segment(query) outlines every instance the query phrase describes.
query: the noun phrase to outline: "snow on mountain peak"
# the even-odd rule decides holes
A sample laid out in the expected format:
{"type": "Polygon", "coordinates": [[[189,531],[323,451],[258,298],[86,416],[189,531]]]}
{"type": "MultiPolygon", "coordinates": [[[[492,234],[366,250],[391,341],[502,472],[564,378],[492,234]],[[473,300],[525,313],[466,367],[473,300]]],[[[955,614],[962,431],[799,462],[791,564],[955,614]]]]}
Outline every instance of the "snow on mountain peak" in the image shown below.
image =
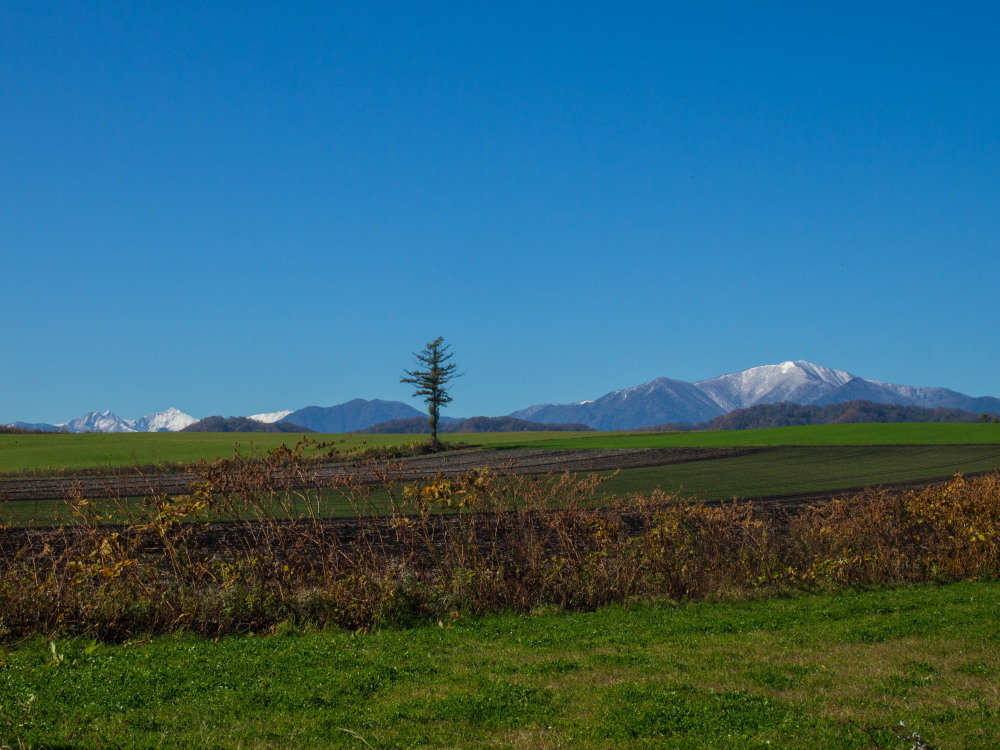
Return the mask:
{"type": "Polygon", "coordinates": [[[698,382],[694,385],[707,394],[727,411],[763,403],[775,403],[781,401],[793,401],[799,403],[811,403],[820,398],[826,393],[834,390],[855,379],[850,373],[821,366],[800,360],[783,362],[776,365],[764,365],[698,382]]]}
{"type": "Polygon", "coordinates": [[[133,426],[137,431],[154,432],[160,432],[167,431],[172,432],[181,430],[199,420],[173,407],[171,407],[164,411],[151,413],[133,422],[133,426]]]}
{"type": "Polygon", "coordinates": [[[280,421],[292,413],[292,410],[283,410],[281,411],[251,415],[249,418],[262,423],[275,423],[280,421]]]}
{"type": "Polygon", "coordinates": [[[136,431],[131,421],[122,419],[109,410],[102,412],[93,411],[65,424],[69,432],[132,432],[136,431]]]}
{"type": "Polygon", "coordinates": [[[93,411],[66,423],[65,428],[70,432],[149,432],[178,431],[198,420],[172,407],[165,411],[152,413],[138,419],[123,419],[109,410],[101,412],[93,411]]]}
{"type": "Polygon", "coordinates": [[[760,366],[695,383],[659,378],[644,384],[610,392],[595,400],[581,401],[571,404],[540,404],[513,412],[511,416],[547,423],[581,422],[599,429],[631,429],[674,422],[699,423],[733,410],[763,404],[785,402],[822,405],[862,399],[880,403],[956,408],[979,412],[996,407],[1000,400],[986,397],[976,399],[947,389],[897,385],[864,379],[846,372],[799,360],[760,366]]]}

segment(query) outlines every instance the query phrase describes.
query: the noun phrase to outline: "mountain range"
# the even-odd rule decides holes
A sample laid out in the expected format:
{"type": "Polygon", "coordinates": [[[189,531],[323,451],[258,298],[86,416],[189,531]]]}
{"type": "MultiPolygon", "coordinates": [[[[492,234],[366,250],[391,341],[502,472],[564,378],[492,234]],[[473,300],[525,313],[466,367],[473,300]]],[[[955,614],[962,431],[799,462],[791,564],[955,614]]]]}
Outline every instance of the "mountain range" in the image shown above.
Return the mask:
{"type": "Polygon", "coordinates": [[[861,378],[852,374],[802,361],[789,362],[767,365],[692,383],[661,378],[631,388],[610,392],[597,399],[569,404],[539,404],[513,412],[511,416],[546,423],[581,422],[602,430],[635,429],[649,425],[704,422],[731,411],[761,404],[786,402],[821,405],[859,400],[908,406],[955,408],[973,412],[1000,412],[1000,399],[989,397],[976,398],[947,389],[892,384],[861,378]]]}
{"type": "MultiPolygon", "coordinates": [[[[413,407],[401,402],[378,400],[355,399],[343,404],[329,407],[310,406],[294,411],[287,410],[255,415],[249,418],[265,424],[292,423],[316,432],[333,433],[354,432],[381,422],[427,415],[413,407]]],[[[10,425],[21,429],[71,433],[94,432],[114,433],[135,432],[180,431],[204,421],[172,408],[164,411],[152,413],[136,420],[124,419],[110,411],[92,412],[65,423],[58,424],[15,422],[10,425]]],[[[461,421],[443,417],[442,423],[461,421]]],[[[231,417],[229,419],[249,419],[245,417],[231,417]]],[[[206,419],[223,420],[221,416],[206,419]]],[[[196,431],[204,431],[201,426],[196,431]]]]}
{"type": "MultiPolygon", "coordinates": [[[[692,383],[662,377],[634,387],[612,391],[596,399],[566,404],[538,404],[510,413],[512,418],[547,424],[579,423],[601,430],[624,430],[671,423],[703,423],[732,411],[762,404],[791,403],[820,406],[859,400],[906,406],[959,409],[975,413],[1000,412],[1000,398],[972,397],[946,388],[897,385],[858,377],[853,374],[799,360],[757,367],[692,383]]],[[[418,408],[396,401],[355,399],[332,407],[309,406],[293,411],[288,410],[254,415],[250,418],[265,423],[288,422],[325,433],[356,432],[384,422],[425,416],[418,408]]],[[[134,420],[123,419],[109,411],[91,413],[61,425],[15,422],[13,426],[28,429],[79,432],[179,431],[199,420],[173,408],[134,420]]],[[[463,421],[455,418],[442,417],[442,424],[463,421]]]]}
{"type": "Polygon", "coordinates": [[[172,432],[181,430],[199,420],[172,407],[164,411],[155,412],[134,420],[124,419],[110,411],[94,411],[65,423],[57,424],[14,422],[12,426],[25,429],[58,432],[62,431],[74,433],[89,432],[119,433],[126,432],[172,432]]]}

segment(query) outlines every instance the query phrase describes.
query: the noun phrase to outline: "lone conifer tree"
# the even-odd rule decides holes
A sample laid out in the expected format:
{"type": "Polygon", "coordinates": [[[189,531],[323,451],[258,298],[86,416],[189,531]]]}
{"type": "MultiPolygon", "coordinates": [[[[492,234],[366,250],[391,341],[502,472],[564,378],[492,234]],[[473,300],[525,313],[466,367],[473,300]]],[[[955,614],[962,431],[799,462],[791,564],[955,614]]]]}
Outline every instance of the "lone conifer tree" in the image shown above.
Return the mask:
{"type": "Polygon", "coordinates": [[[427,369],[405,370],[405,375],[399,382],[416,385],[415,396],[423,396],[428,409],[431,434],[430,443],[433,448],[440,447],[437,434],[441,406],[453,401],[445,387],[448,382],[461,374],[456,374],[457,365],[448,362],[453,356],[449,351],[449,346],[445,344],[442,336],[427,344],[422,352],[414,354],[416,361],[427,369]]]}

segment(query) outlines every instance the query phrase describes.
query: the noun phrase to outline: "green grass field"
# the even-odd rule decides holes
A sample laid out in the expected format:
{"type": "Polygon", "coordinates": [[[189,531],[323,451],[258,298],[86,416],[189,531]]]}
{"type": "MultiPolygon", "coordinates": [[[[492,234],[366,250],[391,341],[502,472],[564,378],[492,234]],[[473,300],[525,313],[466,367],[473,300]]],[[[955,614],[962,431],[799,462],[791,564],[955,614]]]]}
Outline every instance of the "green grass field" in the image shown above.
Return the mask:
{"type": "MultiPolygon", "coordinates": [[[[271,433],[179,433],[124,433],[0,435],[0,473],[56,471],[97,467],[142,466],[193,462],[231,456],[237,442],[243,451],[273,449],[283,444],[292,445],[302,436],[293,434],[271,433]]],[[[427,440],[417,435],[364,435],[315,434],[307,436],[318,441],[335,443],[345,451],[363,446],[377,447],[402,445],[427,440]]],[[[532,433],[488,433],[444,436],[443,441],[450,444],[465,443],[488,445],[499,442],[510,442],[515,436],[524,442],[541,441],[567,435],[558,431],[532,433]]],[[[592,433],[568,433],[578,435],[592,433]]]]}
{"type": "Polygon", "coordinates": [[[299,634],[291,626],[275,636],[236,636],[214,641],[181,634],[108,646],[87,640],[34,641],[0,651],[0,744],[38,748],[400,748],[711,748],[860,750],[868,747],[911,748],[887,730],[867,734],[859,728],[904,723],[941,750],[977,750],[1000,746],[1000,583],[968,582],[947,585],[811,594],[749,602],[671,605],[651,603],[572,614],[557,612],[465,618],[363,634],[331,631],[299,634]]]}
{"type": "Polygon", "coordinates": [[[986,471],[1000,470],[1000,445],[967,445],[907,446],[802,446],[782,447],[751,455],[646,468],[624,470],[606,482],[602,489],[611,494],[646,493],[655,487],[704,500],[721,500],[735,498],[750,498],[864,487],[986,471]]]}
{"type": "MultiPolygon", "coordinates": [[[[558,449],[594,449],[646,447],[783,446],[816,446],[1000,444],[1000,426],[992,424],[869,424],[865,425],[828,425],[740,431],[662,433],[525,432],[513,433],[478,433],[443,436],[444,442],[480,445],[488,448],[539,447],[558,449]]],[[[61,471],[96,467],[139,466],[193,462],[231,456],[236,442],[245,450],[265,450],[297,441],[298,436],[291,434],[261,433],[128,433],[124,434],[92,434],[0,435],[0,473],[61,471]]],[[[344,449],[366,446],[393,446],[422,441],[419,435],[312,435],[314,439],[339,443],[344,449]]]]}
{"type": "MultiPolygon", "coordinates": [[[[657,433],[634,432],[624,433],[575,433],[573,437],[558,436],[531,446],[558,449],[597,449],[659,447],[779,446],[839,445],[844,446],[891,445],[1000,444],[1000,425],[977,423],[897,423],[893,424],[863,424],[817,425],[760,429],[756,430],[657,433]]],[[[509,442],[494,446],[503,448],[528,447],[528,442],[519,437],[525,433],[516,433],[517,437],[509,442]]]]}

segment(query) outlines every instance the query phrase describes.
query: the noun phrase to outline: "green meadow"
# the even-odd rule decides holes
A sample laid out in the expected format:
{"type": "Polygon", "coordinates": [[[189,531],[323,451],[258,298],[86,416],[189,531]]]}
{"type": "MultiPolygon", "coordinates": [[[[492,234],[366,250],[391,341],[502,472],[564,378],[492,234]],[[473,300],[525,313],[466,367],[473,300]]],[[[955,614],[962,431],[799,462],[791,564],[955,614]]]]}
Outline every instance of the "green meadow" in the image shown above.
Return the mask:
{"type": "Polygon", "coordinates": [[[301,632],[280,626],[272,636],[235,636],[214,640],[179,634],[110,645],[84,639],[34,641],[0,650],[0,745],[31,748],[587,748],[787,748],[843,750],[912,748],[897,735],[914,733],[941,750],[977,750],[1000,746],[1000,583],[983,581],[789,596],[745,602],[641,603],[570,614],[552,609],[532,613],[450,618],[401,630],[301,632]]]}
{"type": "Polygon", "coordinates": [[[624,470],[608,480],[602,488],[609,494],[646,493],[655,488],[703,500],[724,500],[734,498],[753,498],[847,489],[953,476],[957,473],[973,473],[1000,470],[1000,445],[952,445],[847,446],[782,446],[749,455],[660,466],[624,470]]]}
{"type": "MultiPolygon", "coordinates": [[[[747,430],[657,433],[647,432],[574,433],[572,437],[557,436],[539,443],[530,442],[530,446],[557,449],[602,449],[625,448],[750,446],[811,446],[830,445],[853,446],[888,445],[1000,444],[1000,425],[989,423],[890,423],[886,424],[851,424],[815,425],[747,430]]],[[[519,437],[495,447],[529,447],[529,440],[520,438],[526,433],[515,433],[519,437]]]]}
{"type": "MultiPolygon", "coordinates": [[[[657,447],[946,445],[1000,444],[1000,426],[993,424],[923,424],[877,424],[825,425],[736,431],[656,433],[532,432],[504,433],[475,433],[441,436],[444,443],[477,445],[488,449],[531,448],[571,449],[603,449],[657,447]]],[[[231,456],[237,443],[242,451],[263,451],[294,442],[301,436],[277,433],[128,433],[120,434],[90,434],[0,435],[0,473],[45,472],[128,466],[174,465],[231,456]]],[[[310,439],[336,444],[342,450],[370,447],[400,446],[425,440],[421,435],[335,435],[310,435],[310,439]]]]}
{"type": "MultiPolygon", "coordinates": [[[[35,472],[56,472],[68,470],[138,466],[174,465],[231,456],[237,444],[242,452],[271,450],[283,444],[292,445],[303,436],[292,433],[177,433],[98,433],[76,434],[0,434],[0,473],[35,472]]],[[[411,443],[426,441],[426,437],[417,435],[370,435],[310,434],[309,439],[330,443],[345,451],[366,447],[402,446],[411,443]]],[[[443,436],[443,442],[451,444],[467,443],[481,445],[509,442],[515,438],[523,442],[542,441],[567,435],[559,432],[539,432],[535,433],[486,433],[443,436]]],[[[573,435],[590,433],[569,433],[573,435]]]]}

